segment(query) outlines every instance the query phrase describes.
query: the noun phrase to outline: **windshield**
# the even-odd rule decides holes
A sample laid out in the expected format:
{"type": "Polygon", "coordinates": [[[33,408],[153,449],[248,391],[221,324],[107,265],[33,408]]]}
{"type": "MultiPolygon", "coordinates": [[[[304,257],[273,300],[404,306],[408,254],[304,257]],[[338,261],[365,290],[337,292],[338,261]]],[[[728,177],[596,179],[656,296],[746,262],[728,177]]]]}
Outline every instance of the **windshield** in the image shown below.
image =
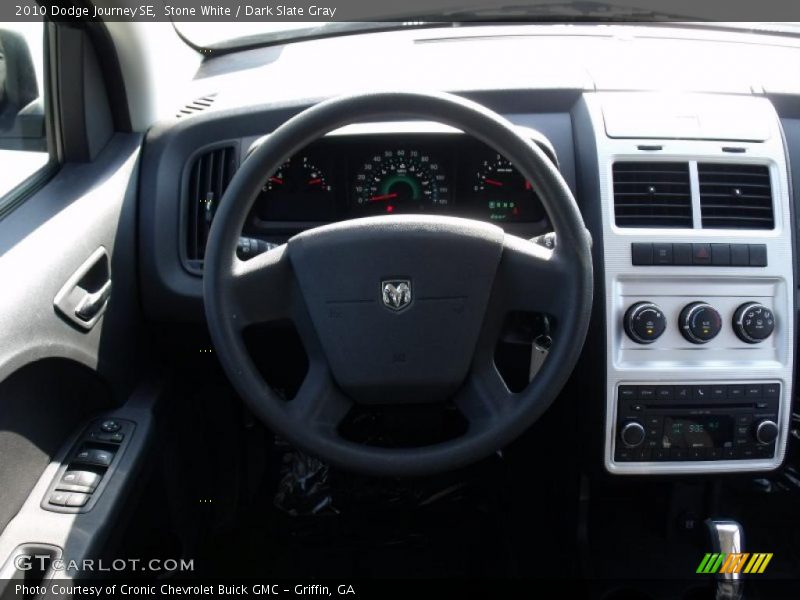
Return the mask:
{"type": "MultiPolygon", "coordinates": [[[[396,4],[378,2],[362,3],[357,0],[348,0],[336,8],[311,5],[304,9],[280,5],[267,9],[246,3],[241,10],[241,18],[226,22],[174,22],[175,27],[188,42],[197,47],[220,50],[281,43],[299,40],[371,31],[442,26],[460,26],[484,23],[603,23],[616,22],[646,24],[688,24],[765,33],[800,34],[800,23],[791,21],[750,21],[741,17],[752,17],[755,10],[751,7],[749,12],[720,11],[709,4],[677,0],[628,0],[623,4],[579,0],[568,2],[545,0],[528,0],[524,3],[493,2],[489,0],[476,4],[463,4],[464,0],[407,0],[400,10],[396,4]],[[305,10],[302,14],[290,11],[305,10]]],[[[765,16],[782,19],[792,15],[773,10],[762,10],[765,16]]]]}

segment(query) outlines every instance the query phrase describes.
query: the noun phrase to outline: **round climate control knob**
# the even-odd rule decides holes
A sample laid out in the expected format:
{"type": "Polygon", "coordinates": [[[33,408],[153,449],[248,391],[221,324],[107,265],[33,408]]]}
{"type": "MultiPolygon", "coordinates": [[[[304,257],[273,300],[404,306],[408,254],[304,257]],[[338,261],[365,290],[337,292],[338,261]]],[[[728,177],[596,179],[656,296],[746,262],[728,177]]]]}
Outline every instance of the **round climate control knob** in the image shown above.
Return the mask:
{"type": "Polygon", "coordinates": [[[633,421],[625,424],[620,431],[620,437],[624,445],[629,448],[634,448],[642,444],[645,439],[645,430],[640,423],[633,421]]]}
{"type": "Polygon", "coordinates": [[[685,339],[694,344],[705,344],[718,335],[721,329],[722,324],[722,320],[719,312],[710,305],[704,302],[695,302],[686,306],[682,311],[680,315],[680,330],[685,339]]]}
{"type": "Polygon", "coordinates": [[[666,319],[660,308],[656,305],[650,302],[638,302],[629,307],[624,316],[624,328],[627,335],[634,341],[641,344],[649,344],[653,342],[662,335],[666,327],[666,319]]]}
{"type": "Polygon", "coordinates": [[[768,420],[763,420],[756,426],[755,435],[757,442],[764,445],[770,444],[776,440],[778,436],[778,426],[774,421],[768,420]]]}
{"type": "Polygon", "coordinates": [[[768,308],[757,302],[751,302],[740,305],[733,316],[733,327],[736,334],[742,341],[753,344],[759,343],[766,339],[773,333],[775,325],[775,320],[773,312],[768,308]]]}

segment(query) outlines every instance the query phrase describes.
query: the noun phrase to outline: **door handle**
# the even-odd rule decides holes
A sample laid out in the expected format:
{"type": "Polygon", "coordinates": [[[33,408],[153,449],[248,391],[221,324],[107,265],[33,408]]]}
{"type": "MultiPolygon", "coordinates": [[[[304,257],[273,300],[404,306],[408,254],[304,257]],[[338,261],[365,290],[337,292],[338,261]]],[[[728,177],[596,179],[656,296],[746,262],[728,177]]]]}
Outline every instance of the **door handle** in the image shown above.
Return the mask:
{"type": "Polygon", "coordinates": [[[87,322],[96,316],[108,300],[111,292],[111,280],[109,279],[100,290],[94,293],[87,293],[75,308],[74,314],[80,319],[87,322]]]}
{"type": "Polygon", "coordinates": [[[112,287],[109,258],[105,248],[100,247],[73,273],[54,298],[54,305],[57,311],[72,323],[85,330],[90,330],[96,323],[105,311],[110,298],[112,287]]]}

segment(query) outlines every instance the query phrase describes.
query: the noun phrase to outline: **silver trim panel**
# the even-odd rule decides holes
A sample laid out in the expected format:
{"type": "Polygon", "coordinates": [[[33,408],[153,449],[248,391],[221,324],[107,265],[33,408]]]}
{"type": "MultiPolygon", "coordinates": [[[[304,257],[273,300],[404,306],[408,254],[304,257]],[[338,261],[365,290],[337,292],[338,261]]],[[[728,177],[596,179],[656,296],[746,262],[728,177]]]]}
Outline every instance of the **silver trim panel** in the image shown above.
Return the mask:
{"type": "MultiPolygon", "coordinates": [[[[745,121],[751,115],[767,128],[761,141],[736,141],[736,146],[745,150],[734,155],[722,151],[731,142],[697,139],[659,139],[660,152],[640,151],[638,145],[653,145],[653,138],[611,138],[607,136],[603,109],[618,103],[623,95],[629,104],[637,94],[591,93],[585,95],[597,141],[600,195],[603,226],[606,309],[606,404],[604,466],[613,474],[674,474],[763,471],[777,469],[785,456],[793,391],[794,338],[794,299],[795,289],[788,171],[779,120],[770,102],[766,98],[700,94],[681,94],[681,106],[717,106],[721,114],[735,110],[739,120],[745,121]],[[617,412],[616,389],[621,384],[722,384],[780,381],[779,430],[774,459],[678,462],[614,462],[617,412]],[[614,221],[612,164],[621,160],[650,161],[688,161],[690,169],[694,224],[691,229],[658,229],[618,228],[614,221]],[[771,175],[776,227],[768,231],[701,229],[696,162],[709,162],[768,165],[771,175]],[[634,242],[758,243],[767,245],[768,267],[660,266],[632,266],[630,244],[634,242]],[[693,301],[707,301],[718,309],[723,317],[723,331],[702,347],[687,342],[675,326],[681,308],[693,301]],[[627,307],[638,301],[653,301],[664,311],[670,325],[658,341],[645,346],[634,343],[624,334],[622,320],[627,307]],[[747,344],[736,336],[730,323],[734,309],[746,301],[758,301],[774,311],[777,323],[773,335],[761,344],[747,344]]],[[[638,99],[644,105],[654,98],[652,93],[641,93],[638,99]]]]}

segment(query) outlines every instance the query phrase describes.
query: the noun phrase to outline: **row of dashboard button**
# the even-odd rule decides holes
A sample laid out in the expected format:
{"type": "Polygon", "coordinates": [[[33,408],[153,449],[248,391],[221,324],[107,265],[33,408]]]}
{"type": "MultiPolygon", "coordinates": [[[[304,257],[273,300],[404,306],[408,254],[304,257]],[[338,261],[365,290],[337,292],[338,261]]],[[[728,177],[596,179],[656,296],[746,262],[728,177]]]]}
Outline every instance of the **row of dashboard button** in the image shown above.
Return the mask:
{"type": "Polygon", "coordinates": [[[767,267],[767,249],[765,244],[689,243],[631,243],[632,265],[637,266],[668,266],[672,265],[687,266],[736,266],[767,267]]]}
{"type": "Polygon", "coordinates": [[[751,399],[771,399],[780,397],[780,383],[759,384],[755,383],[746,384],[682,385],[673,385],[653,386],[623,385],[619,387],[618,396],[620,400],[664,401],[681,400],[693,400],[697,401],[730,399],[734,400],[751,399]]]}
{"type": "Polygon", "coordinates": [[[762,446],[742,446],[719,448],[643,448],[630,449],[618,447],[615,453],[615,461],[620,462],[671,461],[679,460],[684,461],[696,460],[700,461],[733,460],[767,458],[774,458],[775,444],[762,446]]]}

